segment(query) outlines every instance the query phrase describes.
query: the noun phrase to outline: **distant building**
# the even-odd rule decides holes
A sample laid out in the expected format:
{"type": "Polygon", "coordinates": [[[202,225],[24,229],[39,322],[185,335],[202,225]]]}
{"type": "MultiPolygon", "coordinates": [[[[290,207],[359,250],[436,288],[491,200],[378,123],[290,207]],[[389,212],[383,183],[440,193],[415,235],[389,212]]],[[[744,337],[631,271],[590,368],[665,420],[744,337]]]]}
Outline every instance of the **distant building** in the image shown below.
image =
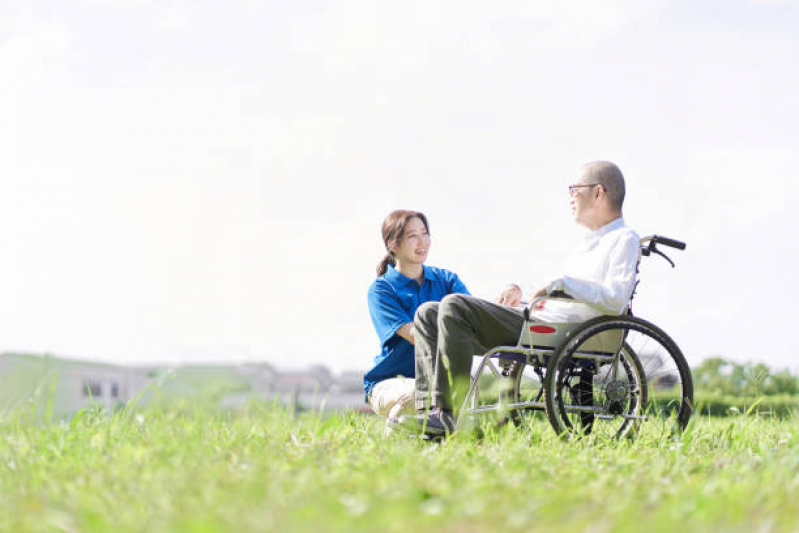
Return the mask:
{"type": "Polygon", "coordinates": [[[326,367],[316,365],[303,370],[282,372],[278,374],[272,389],[272,397],[282,403],[293,405],[304,409],[329,411],[334,410],[351,410],[367,412],[371,411],[364,401],[363,388],[363,372],[357,371],[350,371],[344,372],[338,376],[334,376],[326,367]]]}
{"type": "Polygon", "coordinates": [[[24,354],[0,353],[0,415],[25,405],[32,398],[41,415],[49,404],[51,416],[61,418],[74,415],[78,410],[94,405],[110,411],[125,405],[132,400],[145,404],[155,401],[168,402],[175,398],[202,396],[210,399],[223,409],[243,408],[250,400],[274,400],[303,409],[370,411],[363,398],[362,373],[353,371],[334,376],[325,366],[317,365],[301,370],[281,372],[265,362],[236,365],[188,365],[171,367],[151,366],[126,366],[24,354]]]}
{"type": "Polygon", "coordinates": [[[98,405],[108,410],[124,405],[135,397],[150,381],[146,370],[101,363],[68,360],[46,356],[42,357],[20,354],[0,354],[0,389],[4,390],[0,402],[0,406],[7,409],[18,407],[31,398],[44,400],[38,403],[51,405],[51,414],[57,417],[74,414],[81,409],[93,405],[98,405]]]}

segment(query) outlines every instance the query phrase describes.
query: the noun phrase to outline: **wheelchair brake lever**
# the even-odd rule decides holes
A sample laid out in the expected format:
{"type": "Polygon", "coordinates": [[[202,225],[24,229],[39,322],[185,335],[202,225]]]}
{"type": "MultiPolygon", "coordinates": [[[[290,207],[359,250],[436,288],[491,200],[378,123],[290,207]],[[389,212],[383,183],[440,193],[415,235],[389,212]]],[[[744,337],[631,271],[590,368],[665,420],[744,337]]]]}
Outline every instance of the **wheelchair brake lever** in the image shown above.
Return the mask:
{"type": "Polygon", "coordinates": [[[675,263],[665,254],[658,249],[654,247],[652,247],[651,252],[653,252],[658,255],[659,255],[669,262],[672,268],[675,268],[675,263]]]}

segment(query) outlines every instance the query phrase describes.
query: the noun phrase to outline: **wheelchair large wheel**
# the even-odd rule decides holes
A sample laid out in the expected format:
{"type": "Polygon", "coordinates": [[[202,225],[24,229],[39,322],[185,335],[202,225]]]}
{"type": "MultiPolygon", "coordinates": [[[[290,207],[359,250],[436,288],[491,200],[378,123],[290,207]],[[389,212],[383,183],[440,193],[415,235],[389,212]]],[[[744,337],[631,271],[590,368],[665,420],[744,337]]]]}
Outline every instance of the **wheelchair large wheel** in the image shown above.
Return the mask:
{"type": "Polygon", "coordinates": [[[692,413],[693,401],[693,386],[689,367],[678,347],[668,335],[655,325],[636,317],[623,316],[619,317],[599,317],[587,322],[573,332],[548,365],[545,386],[545,405],[549,421],[557,433],[563,435],[593,435],[612,438],[635,435],[645,428],[670,434],[685,428],[692,413]]]}

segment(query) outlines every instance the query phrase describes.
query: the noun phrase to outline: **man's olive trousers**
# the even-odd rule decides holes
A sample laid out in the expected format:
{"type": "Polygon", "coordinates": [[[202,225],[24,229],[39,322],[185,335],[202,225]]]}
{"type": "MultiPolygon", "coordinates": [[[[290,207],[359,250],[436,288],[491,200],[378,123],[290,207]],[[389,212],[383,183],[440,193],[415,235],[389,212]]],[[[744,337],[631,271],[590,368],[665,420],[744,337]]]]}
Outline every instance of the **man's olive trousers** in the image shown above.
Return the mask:
{"type": "Polygon", "coordinates": [[[440,302],[428,302],[421,305],[416,312],[414,323],[416,382],[415,402],[417,410],[423,410],[429,407],[439,407],[452,410],[459,410],[470,384],[470,374],[474,356],[483,354],[491,348],[501,345],[516,345],[524,322],[522,311],[513,308],[496,304],[469,295],[453,294],[447,296],[440,302]]]}

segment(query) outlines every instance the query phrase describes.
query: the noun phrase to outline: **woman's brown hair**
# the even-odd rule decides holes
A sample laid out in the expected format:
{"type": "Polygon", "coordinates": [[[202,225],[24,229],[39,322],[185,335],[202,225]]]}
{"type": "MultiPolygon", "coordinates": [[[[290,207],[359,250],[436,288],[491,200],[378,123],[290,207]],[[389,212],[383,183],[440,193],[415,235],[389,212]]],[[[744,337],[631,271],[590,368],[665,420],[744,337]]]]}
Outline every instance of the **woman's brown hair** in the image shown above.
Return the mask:
{"type": "Polygon", "coordinates": [[[382,225],[382,235],[387,253],[378,265],[377,270],[378,277],[383,275],[387,270],[388,265],[395,266],[395,259],[390,249],[399,245],[408,222],[413,218],[419,218],[422,222],[429,234],[429,226],[426,216],[420,212],[407,210],[395,210],[386,217],[382,225]]]}

